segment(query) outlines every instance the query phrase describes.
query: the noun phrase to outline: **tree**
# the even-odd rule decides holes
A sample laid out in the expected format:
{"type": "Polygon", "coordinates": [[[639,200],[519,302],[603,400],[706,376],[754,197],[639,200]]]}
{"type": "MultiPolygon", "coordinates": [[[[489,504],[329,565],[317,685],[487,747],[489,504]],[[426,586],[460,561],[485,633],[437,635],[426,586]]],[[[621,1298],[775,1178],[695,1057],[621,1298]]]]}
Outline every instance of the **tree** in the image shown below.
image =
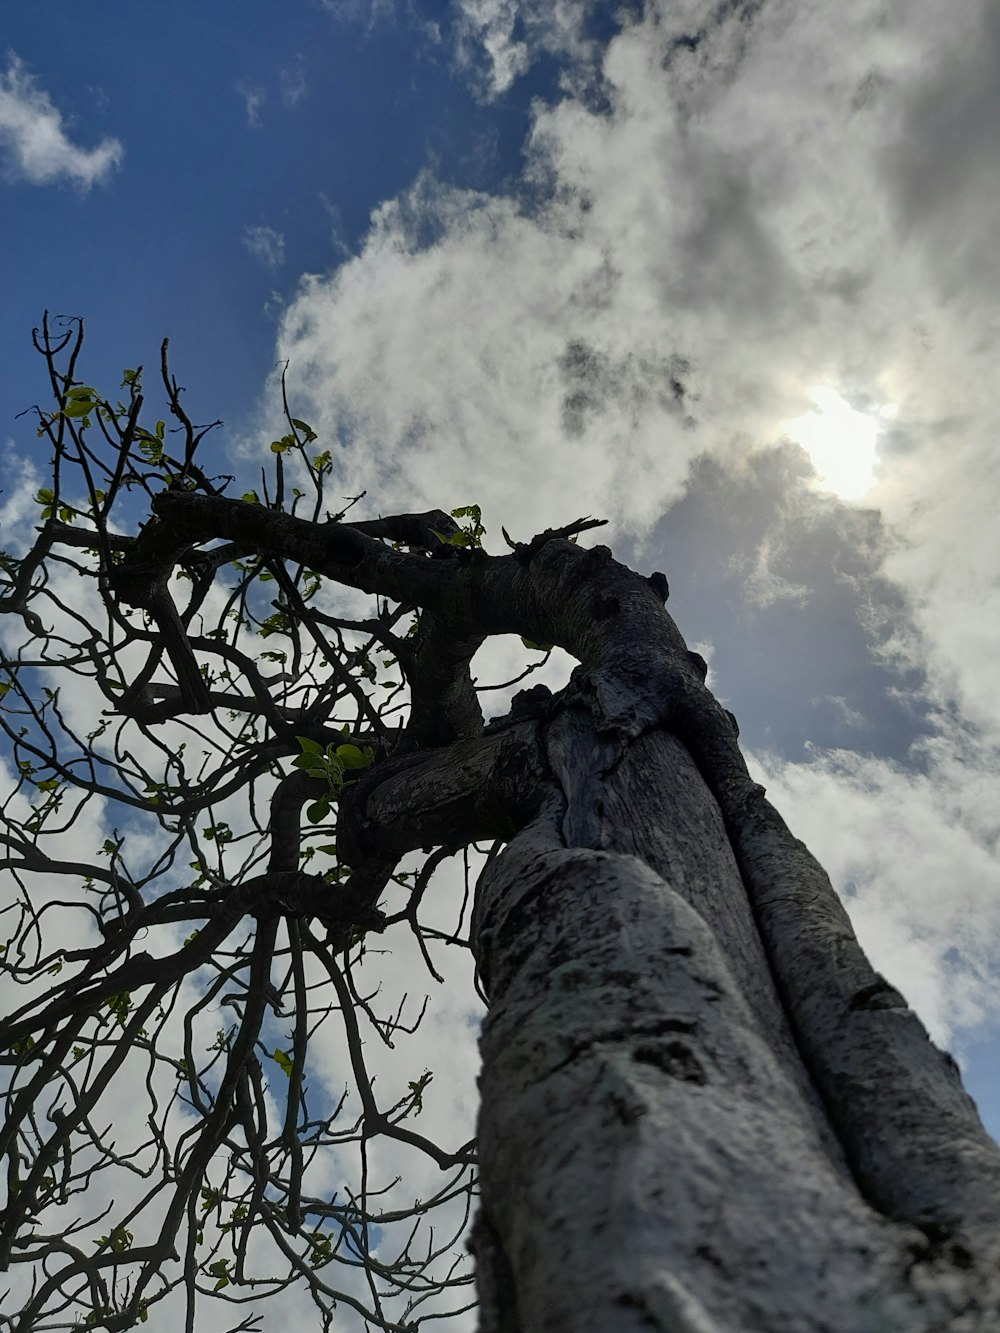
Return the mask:
{"type": "Polygon", "coordinates": [[[665,609],[666,577],[643,577],[574,537],[598,525],[585,518],[487,555],[478,509],[362,519],[326,508],[332,458],[289,410],[269,479],[237,499],[204,467],[206,429],[193,425],[163,356],[162,374],[173,425],[142,426],[142,373],[125,372],[125,402],[110,402],[76,377],[83,327],[55,335],[46,323],[37,337],[57,404],[37,417],[54,457],[36,541],[22,556],[4,555],[2,612],[18,621],[21,649],[4,655],[1,716],[18,777],[3,806],[4,870],[17,883],[3,972],[25,991],[2,1025],[8,1201],[0,1237],[5,1262],[34,1271],[10,1328],[132,1327],[180,1288],[192,1329],[198,1293],[252,1305],[298,1281],[311,1291],[321,1323],[403,1330],[466,1302],[468,1274],[450,1258],[465,1227],[474,1163],[481,1197],[472,1235],[484,1333],[548,1330],[985,1330],[1000,1320],[1000,1151],[984,1132],[951,1059],[936,1049],[898,992],[870,968],[827,877],[749,777],[728,715],[665,609]],[[446,858],[488,843],[468,938],[486,996],[478,1144],[437,1145],[414,1128],[429,1075],[387,1106],[371,1082],[364,1032],[390,1040],[407,1025],[399,1011],[380,1016],[359,982],[374,945],[407,929],[434,970],[429,944],[463,934],[428,930],[420,911],[446,858]],[[488,637],[509,634],[567,650],[579,663],[564,689],[525,688],[504,715],[485,721],[469,663],[488,637]],[[435,1198],[384,1208],[370,1158],[387,1141],[430,1156],[442,1173],[435,1198]],[[354,1083],[339,1105],[316,1105],[309,1078],[319,1036],[340,1025],[354,1083]],[[125,1079],[150,1099],[145,1141],[119,1149],[97,1114],[125,1079]],[[339,1198],[312,1188],[326,1154],[356,1149],[361,1183],[339,1198]],[[117,808],[119,825],[96,856],[80,843],[97,806],[117,808]],[[102,700],[85,736],[73,726],[70,685],[102,700]],[[202,1054],[206,1011],[223,1000],[234,1019],[202,1054]],[[411,1231],[437,1205],[455,1224],[443,1242],[411,1231]],[[375,598],[375,613],[344,615],[331,591],[375,598]],[[102,1180],[127,1175],[140,1183],[124,1207],[102,1180]],[[379,667],[399,668],[403,683],[383,684],[379,667]]]}

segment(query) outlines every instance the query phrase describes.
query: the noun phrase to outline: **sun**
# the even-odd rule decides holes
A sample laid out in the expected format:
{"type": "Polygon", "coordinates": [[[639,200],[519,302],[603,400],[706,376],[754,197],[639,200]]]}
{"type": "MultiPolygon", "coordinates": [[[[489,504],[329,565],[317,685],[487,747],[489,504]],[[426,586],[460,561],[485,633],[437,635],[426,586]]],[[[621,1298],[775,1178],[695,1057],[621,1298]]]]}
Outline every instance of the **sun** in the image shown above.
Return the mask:
{"type": "Polygon", "coordinates": [[[808,392],[814,406],[808,411],[784,424],[784,434],[805,450],[811,460],[819,486],[845,500],[859,500],[874,487],[877,440],[883,428],[883,420],[892,415],[892,408],[882,407],[874,414],[858,411],[836,390],[828,386],[816,386],[808,392]]]}

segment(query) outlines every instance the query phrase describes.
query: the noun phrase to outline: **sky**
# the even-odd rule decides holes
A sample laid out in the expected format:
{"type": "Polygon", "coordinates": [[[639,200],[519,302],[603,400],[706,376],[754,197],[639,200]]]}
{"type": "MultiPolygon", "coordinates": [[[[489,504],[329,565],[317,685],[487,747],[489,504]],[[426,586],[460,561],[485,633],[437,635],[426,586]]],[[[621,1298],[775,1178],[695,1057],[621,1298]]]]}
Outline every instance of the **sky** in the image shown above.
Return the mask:
{"type": "Polygon", "coordinates": [[[377,512],[480,502],[494,551],[501,523],[518,539],[586,513],[609,519],[605,539],[629,565],[668,573],[674,619],[711,665],[710,685],[738,717],[748,758],[793,829],[826,864],[874,961],[911,1000],[937,1040],[952,1046],[991,1132],[1000,1136],[1000,702],[1000,453],[995,376],[1000,286],[1000,9],[984,0],[944,8],[930,0],[634,0],[296,0],[136,7],[121,0],[86,7],[52,0],[0,13],[0,425],[7,528],[26,523],[20,491],[43,465],[25,410],[46,392],[29,334],[44,310],[86,317],[89,380],[116,390],[122,366],[155,365],[163,335],[194,411],[227,424],[214,438],[220,468],[252,476],[280,420],[276,375],[286,362],[293,406],[335,450],[338,483],[377,512]]]}

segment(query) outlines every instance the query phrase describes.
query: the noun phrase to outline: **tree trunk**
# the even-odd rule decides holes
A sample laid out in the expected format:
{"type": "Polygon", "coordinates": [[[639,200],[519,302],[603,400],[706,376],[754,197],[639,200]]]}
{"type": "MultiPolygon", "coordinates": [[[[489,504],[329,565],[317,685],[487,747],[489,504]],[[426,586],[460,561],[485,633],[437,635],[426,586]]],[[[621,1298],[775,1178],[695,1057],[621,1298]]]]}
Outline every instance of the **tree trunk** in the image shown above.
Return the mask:
{"type": "Polygon", "coordinates": [[[998,1157],[949,1063],[887,984],[868,989],[890,1003],[857,1004],[855,956],[839,947],[818,968],[786,903],[752,904],[747,879],[792,877],[842,936],[846,921],[809,879],[815,865],[763,801],[743,801],[749,814],[738,837],[684,744],[660,727],[629,738],[595,717],[578,688],[545,725],[545,799],[539,812],[485,871],[478,890],[475,948],[491,1006],[483,1029],[480,1130],[482,1210],[474,1243],[479,1265],[483,1333],[610,1333],[654,1329],[691,1333],[985,1330],[1000,1326],[997,1244],[998,1157]],[[826,994],[848,1037],[819,1070],[808,1046],[823,1007],[826,994]],[[856,1019],[889,1020],[897,1068],[880,1068],[884,1040],[858,1039],[842,995],[845,973],[856,1019]],[[843,1134],[844,1107],[824,1090],[824,1080],[868,1121],[843,1134]],[[757,921],[768,908],[784,938],[776,951],[757,921]],[[892,1111],[909,1108],[912,1134],[903,1138],[892,1111]],[[919,1179],[931,1175],[932,1217],[919,1179]],[[923,1124],[928,1100],[943,1129],[923,1124]],[[886,1096],[888,1142],[879,1128],[886,1096]]]}

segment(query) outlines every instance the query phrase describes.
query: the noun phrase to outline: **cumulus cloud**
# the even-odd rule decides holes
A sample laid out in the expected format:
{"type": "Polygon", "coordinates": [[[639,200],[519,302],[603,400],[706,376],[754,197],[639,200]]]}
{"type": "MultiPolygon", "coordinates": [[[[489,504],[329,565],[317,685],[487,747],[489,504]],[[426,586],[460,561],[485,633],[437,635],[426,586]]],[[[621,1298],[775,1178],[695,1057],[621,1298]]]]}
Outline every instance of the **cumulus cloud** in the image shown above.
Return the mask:
{"type": "Polygon", "coordinates": [[[1000,775],[1000,752],[952,729],[924,746],[924,771],[846,751],[818,752],[808,764],[789,764],[773,756],[757,756],[756,773],[793,828],[825,866],[845,900],[858,933],[873,962],[905,993],[939,1042],[948,1042],[957,1030],[975,1027],[995,1007],[995,991],[1000,968],[1000,864],[995,853],[1000,834],[994,791],[1000,775]]]}
{"type": "Polygon", "coordinates": [[[5,175],[12,180],[22,180],[39,186],[67,180],[85,192],[95,184],[105,182],[124,159],[124,148],[116,138],[106,137],[94,148],[86,149],[75,145],[66,132],[62,114],[25,64],[15,53],[9,53],[6,71],[0,74],[0,157],[5,175]]]}
{"type": "MultiPolygon", "coordinates": [[[[681,492],[689,463],[702,452],[733,460],[779,440],[786,423],[810,409],[817,384],[832,388],[853,408],[892,403],[897,415],[878,437],[877,486],[865,499],[916,541],[896,555],[891,572],[916,602],[921,639],[943,684],[981,709],[989,706],[980,606],[994,606],[997,535],[990,489],[981,485],[995,436],[986,353],[989,328],[977,281],[967,278],[960,302],[939,289],[936,208],[974,209],[983,190],[969,161],[938,204],[910,208],[913,192],[932,202],[947,159],[949,114],[940,86],[970,67],[961,123],[977,117],[990,93],[995,27],[983,5],[971,6],[956,29],[928,2],[890,13],[872,1],[835,13],[817,3],[736,8],[720,19],[708,5],[652,6],[607,45],[603,68],[606,109],[572,95],[536,110],[528,173],[543,202],[455,191],[427,177],[379,210],[363,253],[328,277],[311,278],[288,310],[280,342],[304,395],[332,405],[322,414],[329,429],[342,429],[346,470],[382,487],[437,489],[434,473],[532,523],[578,505],[608,513],[625,528],[643,529],[681,492]],[[922,126],[945,121],[925,147],[922,126]]],[[[509,25],[511,10],[498,3],[463,8],[470,30],[509,25]]],[[[517,7],[518,32],[533,59],[544,47],[530,4],[517,7]]],[[[984,247],[971,272],[988,269],[984,247]]]]}
{"type": "Polygon", "coordinates": [[[777,564],[784,552],[782,542],[767,534],[757,548],[752,564],[747,565],[743,558],[736,558],[737,567],[743,563],[745,569],[744,586],[748,597],[759,607],[767,607],[779,601],[788,601],[801,604],[808,599],[810,590],[805,584],[792,581],[778,571],[777,564]]]}
{"type": "Polygon", "coordinates": [[[658,495],[679,488],[697,441],[686,425],[687,413],[672,382],[672,354],[654,339],[633,338],[602,318],[602,306],[613,299],[616,280],[599,246],[573,237],[563,208],[542,219],[524,216],[514,201],[450,190],[424,177],[406,197],[381,207],[363,253],[329,278],[307,278],[281,324],[281,356],[290,356],[296,402],[326,435],[341,435],[344,484],[371,487],[382,505],[407,502],[414,492],[426,503],[482,501],[494,518],[527,532],[556,513],[635,511],[640,524],[654,521],[658,495]],[[653,478],[649,506],[620,464],[626,456],[653,478]],[[442,234],[429,246],[420,239],[429,227],[442,234]]]}
{"type": "Polygon", "coordinates": [[[248,252],[268,268],[275,269],[282,265],[285,257],[285,236],[269,226],[257,225],[244,228],[242,243],[248,252]]]}
{"type": "Polygon", "coordinates": [[[488,62],[487,78],[489,90],[494,95],[505,91],[529,66],[530,58],[527,44],[514,36],[520,8],[516,0],[462,0],[459,9],[460,17],[460,53],[465,61],[470,61],[470,50],[484,53],[488,62]]]}
{"type": "Polygon", "coordinates": [[[563,86],[583,95],[592,91],[598,74],[601,46],[588,31],[596,5],[593,0],[454,0],[454,53],[458,67],[470,77],[479,95],[488,100],[499,97],[543,55],[559,62],[563,86]]]}
{"type": "MultiPolygon", "coordinates": [[[[588,511],[611,517],[616,543],[635,538],[645,561],[673,572],[660,548],[704,458],[733,475],[764,456],[809,458],[787,438],[787,425],[812,409],[818,386],[860,414],[886,409],[875,445],[875,485],[856,502],[799,488],[799,499],[762,532],[712,530],[732,545],[728,569],[745,574],[740,617],[802,616],[790,672],[834,650],[820,615],[839,588],[837,635],[868,635],[872,659],[898,670],[898,691],[924,720],[913,732],[950,736],[945,720],[956,707],[979,739],[959,761],[910,756],[896,734],[897,769],[869,755],[778,768],[797,810],[837,806],[849,821],[884,806],[920,838],[896,837],[899,920],[929,921],[931,893],[921,876],[931,832],[966,871],[953,882],[955,910],[941,919],[958,939],[963,913],[990,912],[980,886],[995,883],[996,845],[977,834],[952,838],[953,795],[993,775],[992,743],[1000,734],[994,665],[1000,654],[1000,541],[993,327],[995,179],[996,146],[983,138],[994,119],[1000,26],[984,0],[964,6],[960,21],[928,0],[890,8],[875,0],[835,8],[817,0],[724,6],[651,2],[604,46],[599,70],[563,39],[563,96],[535,107],[524,180],[508,195],[458,190],[428,175],[378,210],[362,250],[327,274],[305,278],[280,323],[278,361],[288,360],[291,401],[337,449],[338,481],[349,495],[366,488],[381,510],[481,501],[494,532],[502,521],[517,538],[588,511]],[[825,600],[816,603],[822,562],[833,560],[825,600]],[[825,546],[834,514],[845,515],[839,540],[825,546]]],[[[495,96],[557,42],[532,0],[461,0],[468,77],[495,96]]],[[[947,1008],[941,948],[912,933],[911,986],[939,1031],[976,1013],[983,992],[966,991],[961,1015],[947,1008]]],[[[871,716],[832,679],[807,690],[832,715],[871,716]]],[[[864,930],[878,958],[899,935],[895,918],[880,906],[864,930]]],[[[587,6],[564,6],[562,32],[585,42],[587,6]]],[[[722,645],[731,602],[695,632],[722,645]]],[[[866,855],[881,840],[874,812],[864,817],[866,855]]],[[[758,666],[769,677],[781,644],[772,640],[758,666]]]]}
{"type": "Polygon", "coordinates": [[[1000,117],[1000,12],[994,4],[965,6],[942,36],[942,57],[903,96],[898,137],[887,146],[884,157],[898,232],[924,246],[934,258],[933,280],[948,297],[967,300],[971,285],[987,281],[996,289],[1000,279],[994,259],[996,222],[1000,209],[1000,143],[994,131],[1000,117]]]}

